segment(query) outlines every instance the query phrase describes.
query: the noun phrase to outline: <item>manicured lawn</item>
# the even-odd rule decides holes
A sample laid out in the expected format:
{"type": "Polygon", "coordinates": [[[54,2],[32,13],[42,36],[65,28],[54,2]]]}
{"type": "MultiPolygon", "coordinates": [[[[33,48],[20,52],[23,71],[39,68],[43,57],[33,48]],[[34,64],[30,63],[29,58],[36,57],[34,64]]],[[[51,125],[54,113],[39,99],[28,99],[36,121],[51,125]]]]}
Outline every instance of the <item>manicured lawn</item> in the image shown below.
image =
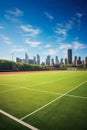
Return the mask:
{"type": "MultiPolygon", "coordinates": [[[[79,71],[60,71],[56,72],[42,72],[22,74],[14,74],[0,75],[0,109],[20,119],[24,117],[23,121],[24,121],[36,127],[41,130],[86,130],[87,128],[87,122],[86,124],[87,118],[87,81],[87,72],[79,71]],[[27,117],[25,117],[29,114],[31,114],[27,117]],[[76,86],[77,88],[73,90],[76,86]],[[65,94],[66,95],[61,95],[61,94],[65,94]],[[70,93],[66,93],[69,92],[70,90],[70,93]],[[34,112],[33,114],[30,113],[34,112]]],[[[16,122],[13,121],[7,117],[1,114],[0,115],[0,129],[3,130],[25,130],[29,129],[25,127],[16,122]]]]}

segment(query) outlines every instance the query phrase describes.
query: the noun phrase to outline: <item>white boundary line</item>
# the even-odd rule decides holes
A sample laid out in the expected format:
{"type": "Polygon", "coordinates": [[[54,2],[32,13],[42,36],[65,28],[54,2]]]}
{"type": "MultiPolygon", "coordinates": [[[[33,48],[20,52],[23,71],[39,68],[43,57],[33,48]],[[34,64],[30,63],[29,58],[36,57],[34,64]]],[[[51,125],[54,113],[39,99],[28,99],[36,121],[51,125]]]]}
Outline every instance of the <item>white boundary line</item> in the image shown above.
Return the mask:
{"type": "Polygon", "coordinates": [[[53,103],[61,98],[65,96],[71,92],[76,89],[82,85],[87,82],[87,81],[85,81],[75,87],[66,92],[66,93],[59,96],[53,100],[49,102],[43,106],[39,108],[25,116],[20,119],[21,120],[23,120],[28,117],[32,115],[46,107],[53,103]]]}
{"type": "MultiPolygon", "coordinates": [[[[14,85],[6,84],[1,84],[4,85],[12,87],[17,87],[15,88],[20,87],[18,89],[19,89],[26,88],[31,88],[31,87],[40,85],[49,83],[60,80],[64,79],[66,78],[60,78],[60,79],[48,81],[49,82],[43,82],[38,84],[34,84],[29,86],[29,85],[24,86],[26,87],[22,87],[14,85]]],[[[0,92],[0,93],[4,93],[9,92],[13,90],[9,90],[7,91],[0,92]]],[[[14,90],[18,90],[17,89],[13,89],[14,92],[14,90]]]]}
{"type": "Polygon", "coordinates": [[[23,121],[22,121],[14,116],[11,115],[4,111],[0,109],[0,113],[1,113],[6,116],[15,121],[23,125],[23,126],[27,126],[26,127],[31,129],[32,130],[40,130],[31,125],[23,121]]]}

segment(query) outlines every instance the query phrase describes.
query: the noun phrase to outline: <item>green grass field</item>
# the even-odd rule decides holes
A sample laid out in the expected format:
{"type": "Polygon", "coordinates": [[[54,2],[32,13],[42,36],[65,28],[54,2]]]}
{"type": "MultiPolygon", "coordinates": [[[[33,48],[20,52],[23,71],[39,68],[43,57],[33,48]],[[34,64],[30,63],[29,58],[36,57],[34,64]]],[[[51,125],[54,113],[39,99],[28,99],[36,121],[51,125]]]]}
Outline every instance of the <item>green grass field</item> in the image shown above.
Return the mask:
{"type": "MultiPolygon", "coordinates": [[[[0,110],[2,110],[11,115],[39,129],[40,130],[86,130],[87,128],[87,72],[79,71],[58,71],[54,72],[40,72],[21,74],[14,74],[0,75],[0,110]]],[[[30,130],[30,129],[11,119],[1,113],[0,114],[0,130],[30,130]]]]}

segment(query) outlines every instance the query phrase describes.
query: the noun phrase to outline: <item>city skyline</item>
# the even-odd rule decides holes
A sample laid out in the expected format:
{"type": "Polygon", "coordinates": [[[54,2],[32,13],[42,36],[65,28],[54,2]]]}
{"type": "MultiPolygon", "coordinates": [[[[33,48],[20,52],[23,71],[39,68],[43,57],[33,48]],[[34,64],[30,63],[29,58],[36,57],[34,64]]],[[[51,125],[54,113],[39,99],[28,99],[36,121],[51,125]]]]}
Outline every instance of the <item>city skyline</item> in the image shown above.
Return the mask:
{"type": "Polygon", "coordinates": [[[51,55],[47,55],[46,59],[43,61],[39,60],[41,59],[41,57],[38,53],[35,57],[34,55],[33,58],[29,57],[30,56],[26,53],[25,52],[25,57],[21,59],[20,57],[16,57],[16,62],[21,62],[29,64],[45,65],[57,65],[66,64],[64,65],[70,64],[75,65],[79,65],[83,64],[83,65],[87,64],[87,57],[84,57],[84,59],[81,58],[81,56],[76,57],[78,56],[74,56],[74,57],[72,60],[73,54],[72,49],[68,49],[67,52],[67,57],[65,58],[60,58],[60,60],[58,56],[53,57],[55,58],[51,57],[51,55]]]}
{"type": "Polygon", "coordinates": [[[86,26],[87,28],[87,1],[85,0],[31,0],[33,1],[25,0],[9,0],[3,1],[5,0],[0,0],[0,6],[1,4],[0,11],[0,59],[7,59],[12,60],[12,58],[15,62],[16,57],[20,57],[21,59],[23,58],[25,53],[27,53],[31,59],[38,54],[40,55],[41,59],[41,61],[45,61],[47,55],[51,55],[52,58],[55,58],[57,55],[59,59],[64,58],[62,59],[67,58],[67,50],[68,48],[72,49],[73,53],[73,55],[72,60],[75,56],[80,57],[81,57],[83,61],[86,56],[87,58],[87,40],[86,36],[87,32],[86,26]]]}

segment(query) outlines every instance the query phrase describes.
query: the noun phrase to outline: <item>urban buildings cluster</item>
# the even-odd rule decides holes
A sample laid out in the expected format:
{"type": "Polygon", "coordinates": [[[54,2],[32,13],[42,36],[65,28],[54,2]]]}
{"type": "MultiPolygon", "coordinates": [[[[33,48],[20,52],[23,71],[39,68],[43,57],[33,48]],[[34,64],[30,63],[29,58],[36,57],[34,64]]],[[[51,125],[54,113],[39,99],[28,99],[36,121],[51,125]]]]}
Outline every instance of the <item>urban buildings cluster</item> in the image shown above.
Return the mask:
{"type": "Polygon", "coordinates": [[[83,64],[84,66],[86,64],[87,66],[87,58],[86,56],[84,60],[81,60],[81,57],[79,57],[75,56],[73,61],[72,58],[72,49],[68,49],[67,52],[67,58],[63,59],[62,57],[59,62],[58,56],[56,56],[55,59],[53,57],[52,59],[50,55],[47,56],[46,61],[41,63],[40,61],[40,57],[38,53],[37,56],[34,56],[33,59],[30,59],[27,53],[25,53],[25,58],[23,59],[19,59],[21,58],[16,57],[16,62],[22,62],[30,64],[45,65],[57,65],[66,64],[64,65],[70,64],[77,65],[75,66],[83,64]]]}

